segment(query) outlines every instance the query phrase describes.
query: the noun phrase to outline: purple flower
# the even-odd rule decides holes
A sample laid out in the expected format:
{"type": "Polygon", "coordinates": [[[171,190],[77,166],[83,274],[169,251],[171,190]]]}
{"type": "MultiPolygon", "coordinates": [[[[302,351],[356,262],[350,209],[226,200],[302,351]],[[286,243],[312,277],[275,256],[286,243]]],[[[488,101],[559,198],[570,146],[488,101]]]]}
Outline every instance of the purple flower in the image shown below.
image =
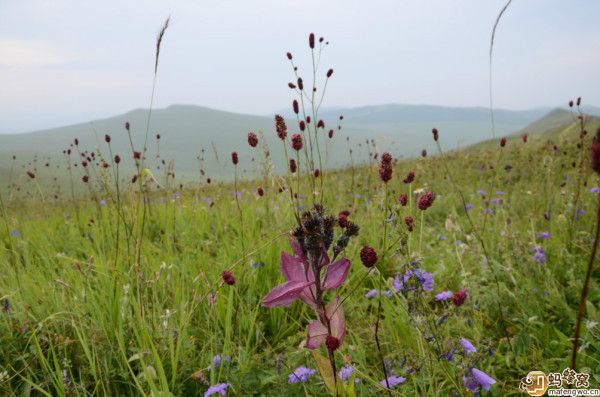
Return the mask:
{"type": "Polygon", "coordinates": [[[464,338],[460,338],[460,343],[463,348],[467,354],[477,352],[477,350],[471,342],[464,338]]]}
{"type": "Polygon", "coordinates": [[[404,273],[403,278],[403,283],[405,284],[413,277],[415,277],[421,286],[424,291],[429,292],[433,290],[434,280],[432,274],[424,271],[420,269],[409,269],[404,273]]]}
{"type": "Polygon", "coordinates": [[[204,393],[204,397],[208,397],[216,394],[220,394],[221,396],[225,396],[226,394],[226,390],[229,386],[229,384],[225,383],[221,383],[210,386],[209,389],[204,393]]]}
{"type": "Polygon", "coordinates": [[[99,205],[102,206],[106,206],[107,203],[106,200],[103,199],[99,201],[99,205]]]}
{"type": "Polygon", "coordinates": [[[467,377],[463,377],[463,381],[466,387],[470,389],[473,393],[477,393],[477,390],[480,385],[484,390],[488,391],[491,385],[496,383],[496,381],[488,375],[482,371],[474,367],[471,371],[471,375],[467,377]]]}
{"type": "Polygon", "coordinates": [[[20,232],[18,230],[14,229],[13,228],[10,232],[11,235],[15,237],[19,237],[20,236],[20,232]]]}
{"type": "MultiPolygon", "coordinates": [[[[315,282],[315,276],[312,269],[298,242],[290,238],[290,244],[296,256],[292,256],[284,251],[281,255],[280,267],[283,275],[287,281],[273,288],[263,299],[263,306],[267,307],[288,306],[294,301],[299,298],[315,309],[316,305],[315,299],[316,291],[314,284],[315,282]]],[[[342,258],[331,264],[328,255],[324,252],[322,258],[321,267],[327,267],[322,287],[325,289],[334,289],[339,287],[346,279],[351,263],[348,259],[342,258]]]]}
{"type": "Polygon", "coordinates": [[[486,196],[486,192],[484,190],[480,189],[478,191],[477,189],[477,194],[482,195],[480,196],[484,197],[486,196]]]}
{"type": "Polygon", "coordinates": [[[493,214],[494,212],[495,211],[491,208],[487,208],[483,210],[483,213],[488,214],[493,214]]]}
{"type": "Polygon", "coordinates": [[[384,295],[389,298],[393,297],[392,296],[392,292],[389,290],[387,290],[383,292],[383,296],[384,295]]]}
{"type": "Polygon", "coordinates": [[[537,236],[538,238],[546,240],[550,239],[551,236],[549,232],[541,232],[537,234],[537,236]]]}
{"type": "Polygon", "coordinates": [[[443,355],[446,360],[450,362],[453,360],[453,357],[456,350],[457,349],[453,346],[448,353],[447,353],[443,355]]]}
{"type": "Polygon", "coordinates": [[[547,260],[544,249],[540,246],[535,246],[531,248],[532,255],[532,259],[536,264],[540,265],[545,264],[547,260]]]}
{"type": "Polygon", "coordinates": [[[435,301],[445,301],[451,298],[453,294],[452,291],[451,291],[447,290],[449,291],[444,291],[439,293],[435,295],[435,301]]]}
{"type": "Polygon", "coordinates": [[[498,205],[502,204],[503,203],[503,199],[501,198],[496,198],[492,200],[492,204],[497,206],[498,205]]]}
{"type": "Polygon", "coordinates": [[[291,384],[302,382],[303,383],[307,381],[309,377],[315,374],[317,372],[313,369],[312,369],[304,367],[297,367],[292,373],[288,375],[288,383],[291,384]]]}
{"type": "Polygon", "coordinates": [[[371,289],[365,294],[365,298],[366,297],[370,299],[376,297],[378,292],[377,289],[371,289]]]}
{"type": "Polygon", "coordinates": [[[578,206],[576,213],[576,220],[579,220],[583,214],[584,215],[586,212],[586,211],[579,207],[578,206]]]}
{"type": "Polygon", "coordinates": [[[400,292],[404,287],[404,284],[399,274],[396,274],[393,283],[393,287],[396,292],[400,292]]]}
{"type": "Polygon", "coordinates": [[[589,190],[592,193],[596,194],[600,194],[600,187],[594,187],[589,190]]]}
{"type": "MultiPolygon", "coordinates": [[[[342,367],[338,373],[338,377],[344,382],[348,382],[350,379],[355,369],[354,366],[350,365],[345,365],[347,366],[342,367]]],[[[355,383],[359,383],[360,379],[356,378],[354,380],[355,383]]]]}
{"type": "Polygon", "coordinates": [[[180,193],[177,191],[172,194],[172,200],[173,202],[179,199],[180,197],[180,193]]]}
{"type": "Polygon", "coordinates": [[[392,388],[400,384],[404,383],[406,379],[403,377],[391,376],[387,378],[387,384],[385,379],[379,382],[382,387],[387,387],[388,383],[390,388],[392,388]]]}
{"type": "Polygon", "coordinates": [[[473,208],[473,204],[469,203],[467,203],[464,207],[465,210],[468,211],[472,209],[473,208]]]}
{"type": "Polygon", "coordinates": [[[496,191],[495,194],[498,195],[502,195],[500,196],[504,195],[504,192],[502,191],[496,191]]]}

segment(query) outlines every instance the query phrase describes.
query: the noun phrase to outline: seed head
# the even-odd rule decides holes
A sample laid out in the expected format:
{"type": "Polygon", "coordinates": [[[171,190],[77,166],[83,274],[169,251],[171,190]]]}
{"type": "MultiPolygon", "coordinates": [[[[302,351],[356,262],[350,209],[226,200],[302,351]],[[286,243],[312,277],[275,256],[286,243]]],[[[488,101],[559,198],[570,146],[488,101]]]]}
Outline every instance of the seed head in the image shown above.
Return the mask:
{"type": "Polygon", "coordinates": [[[427,157],[427,152],[424,148],[421,152],[422,157],[425,158],[427,157]]]}
{"type": "Polygon", "coordinates": [[[328,136],[330,139],[333,138],[334,131],[332,130],[334,129],[330,129],[328,133],[328,136]]]}
{"type": "Polygon", "coordinates": [[[288,51],[286,55],[288,59],[288,60],[292,60],[293,57],[291,53],[289,52],[288,51]]]}
{"type": "Polygon", "coordinates": [[[402,206],[406,206],[408,202],[408,196],[405,194],[400,194],[399,199],[399,201],[402,206]]]}
{"type": "Polygon", "coordinates": [[[410,216],[405,216],[404,221],[407,227],[409,232],[412,232],[414,227],[414,221],[412,217],[410,216]]]}
{"type": "Polygon", "coordinates": [[[261,187],[260,186],[257,190],[258,195],[261,197],[264,195],[264,189],[261,187]]]}
{"type": "Polygon", "coordinates": [[[156,140],[160,140],[161,139],[161,135],[160,134],[156,134],[156,140]]]}
{"type": "Polygon", "coordinates": [[[276,130],[278,137],[282,140],[286,139],[287,133],[287,126],[283,117],[279,115],[275,115],[275,120],[276,130]]]}
{"type": "Polygon", "coordinates": [[[256,147],[258,143],[258,139],[257,135],[253,132],[249,132],[247,137],[248,143],[251,147],[256,147]]]}
{"type": "Polygon", "coordinates": [[[360,254],[360,258],[362,263],[365,267],[370,268],[374,266],[378,259],[376,251],[371,247],[367,245],[366,245],[361,249],[360,254]]]}
{"type": "Polygon", "coordinates": [[[317,178],[320,176],[320,171],[319,169],[315,169],[313,175],[314,173],[314,177],[317,178]]]}
{"type": "Polygon", "coordinates": [[[583,98],[579,97],[578,96],[576,103],[577,106],[579,107],[581,104],[581,99],[583,98]]]}
{"type": "Polygon", "coordinates": [[[131,122],[127,121],[125,123],[125,129],[128,131],[130,131],[130,123],[131,122]]]}
{"type": "Polygon", "coordinates": [[[315,37],[314,33],[310,33],[309,38],[309,47],[312,49],[314,49],[315,43],[315,37]]]}
{"type": "Polygon", "coordinates": [[[455,306],[459,307],[463,305],[468,297],[468,293],[465,289],[461,289],[461,290],[455,292],[452,297],[452,300],[455,305],[455,306]]]}
{"type": "Polygon", "coordinates": [[[432,131],[434,141],[436,141],[437,142],[439,138],[439,133],[437,128],[433,128],[432,131]]]}
{"type": "Polygon", "coordinates": [[[428,192],[421,196],[418,201],[418,205],[419,209],[424,210],[422,211],[429,209],[427,208],[431,207],[436,197],[435,193],[433,192],[428,192]]]}
{"type": "Polygon", "coordinates": [[[235,278],[231,272],[227,271],[223,271],[222,274],[222,278],[224,282],[228,285],[234,285],[236,281],[235,278]]]}
{"type": "Polygon", "coordinates": [[[82,180],[84,183],[88,183],[89,180],[89,176],[88,175],[84,175],[82,178],[82,180]]]}
{"type": "Polygon", "coordinates": [[[291,173],[295,173],[297,170],[297,165],[295,160],[294,159],[290,159],[289,161],[289,165],[290,171],[291,173]]]}
{"type": "Polygon", "coordinates": [[[329,78],[331,77],[333,73],[333,69],[329,69],[326,75],[328,79],[329,78]]]}
{"type": "Polygon", "coordinates": [[[121,160],[120,156],[119,155],[115,155],[114,158],[114,162],[117,164],[119,164],[121,160]]]}
{"type": "Polygon", "coordinates": [[[107,134],[105,134],[105,141],[106,143],[110,143],[111,141],[111,136],[107,134]]]}
{"type": "Polygon", "coordinates": [[[141,157],[141,153],[138,151],[134,151],[133,154],[134,159],[140,159],[141,157]]]}
{"type": "Polygon", "coordinates": [[[292,146],[294,150],[299,151],[302,149],[303,145],[303,143],[302,138],[300,134],[293,134],[291,138],[292,142],[292,146]]]}
{"type": "Polygon", "coordinates": [[[304,89],[303,85],[303,81],[302,78],[298,78],[297,83],[298,88],[302,91],[304,89]]]}
{"type": "Polygon", "coordinates": [[[239,161],[238,154],[238,153],[234,151],[234,152],[231,153],[232,164],[237,165],[239,161]]]}
{"type": "Polygon", "coordinates": [[[403,181],[405,184],[409,184],[413,182],[415,178],[415,174],[412,170],[408,172],[407,175],[403,181]]]}
{"type": "Polygon", "coordinates": [[[296,85],[291,82],[290,83],[289,81],[288,86],[290,89],[295,89],[296,87],[296,85]]]}
{"type": "Polygon", "coordinates": [[[326,338],[326,345],[328,350],[332,352],[336,350],[340,347],[340,340],[334,336],[328,335],[326,338]]]}
{"type": "Polygon", "coordinates": [[[501,147],[505,147],[506,145],[507,140],[506,137],[502,137],[500,141],[500,145],[501,147]]]}
{"type": "Polygon", "coordinates": [[[28,178],[35,179],[35,174],[31,171],[27,171],[27,175],[30,177],[28,178]]]}
{"type": "Polygon", "coordinates": [[[297,100],[294,100],[293,103],[293,110],[295,114],[299,114],[299,105],[297,100]]]}

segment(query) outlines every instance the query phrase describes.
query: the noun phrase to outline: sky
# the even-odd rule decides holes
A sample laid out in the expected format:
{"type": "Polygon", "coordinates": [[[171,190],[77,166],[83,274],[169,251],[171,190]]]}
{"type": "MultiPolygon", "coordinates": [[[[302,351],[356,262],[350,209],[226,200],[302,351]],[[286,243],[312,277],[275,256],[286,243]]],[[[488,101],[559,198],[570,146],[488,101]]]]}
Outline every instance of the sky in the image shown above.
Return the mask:
{"type": "MultiPolygon", "coordinates": [[[[311,77],[307,36],[311,31],[331,42],[323,54],[321,75],[331,66],[335,72],[328,86],[324,106],[356,106],[392,103],[462,106],[489,106],[489,42],[494,21],[507,0],[301,0],[242,0],[160,1],[0,0],[0,133],[22,132],[90,121],[149,106],[152,86],[156,35],[166,16],[173,18],[162,45],[154,105],[193,104],[242,113],[270,115],[289,106],[293,97],[286,84],[294,78],[285,54],[292,51],[303,76],[311,77]]],[[[600,0],[513,0],[498,27],[493,60],[494,105],[498,108],[517,109],[564,105],[570,99],[582,95],[584,103],[600,106],[600,0]]]]}

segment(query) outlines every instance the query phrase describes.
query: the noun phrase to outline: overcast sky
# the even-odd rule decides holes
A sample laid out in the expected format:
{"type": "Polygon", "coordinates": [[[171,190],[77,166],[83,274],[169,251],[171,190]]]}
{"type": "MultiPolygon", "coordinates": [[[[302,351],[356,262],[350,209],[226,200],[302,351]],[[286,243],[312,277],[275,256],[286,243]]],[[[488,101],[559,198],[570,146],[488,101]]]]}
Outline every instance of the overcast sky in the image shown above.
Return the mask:
{"type": "MultiPolygon", "coordinates": [[[[331,41],[322,61],[336,70],[325,102],[326,106],[354,106],[390,103],[488,106],[488,51],[491,30],[496,17],[506,0],[301,0],[236,0],[156,1],[0,0],[0,133],[17,132],[76,123],[114,115],[148,105],[152,83],[155,35],[164,19],[171,13],[172,25],[164,38],[155,101],[158,108],[174,104],[195,104],[244,113],[270,114],[288,106],[293,96],[286,85],[292,76],[285,54],[289,50],[299,59],[309,59],[307,36],[311,30],[331,41]]],[[[495,105],[500,108],[518,109],[561,105],[580,94],[588,104],[600,105],[600,0],[514,0],[498,27],[494,64],[495,105]]]]}

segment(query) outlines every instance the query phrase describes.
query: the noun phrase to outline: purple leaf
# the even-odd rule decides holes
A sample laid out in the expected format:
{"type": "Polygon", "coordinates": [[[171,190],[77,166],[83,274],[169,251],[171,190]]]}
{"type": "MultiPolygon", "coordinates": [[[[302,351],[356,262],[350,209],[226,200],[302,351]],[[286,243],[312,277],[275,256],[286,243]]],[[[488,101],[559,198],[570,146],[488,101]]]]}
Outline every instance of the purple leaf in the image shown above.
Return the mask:
{"type": "Polygon", "coordinates": [[[300,294],[304,289],[314,284],[314,281],[310,282],[296,281],[288,281],[275,287],[267,294],[263,300],[263,306],[267,307],[286,306],[290,305],[300,294]]]}
{"type": "Polygon", "coordinates": [[[320,346],[325,340],[328,334],[327,327],[317,320],[312,320],[308,326],[308,334],[306,344],[307,349],[316,349],[320,347],[320,346]]]}
{"type": "Polygon", "coordinates": [[[307,266],[300,259],[282,251],[280,263],[281,272],[288,281],[315,281],[310,279],[310,275],[312,275],[312,272],[306,272],[307,266]]]}
{"type": "Polygon", "coordinates": [[[337,288],[346,280],[347,276],[351,263],[347,258],[343,258],[330,265],[327,269],[324,285],[323,285],[325,289],[330,289],[337,288]]]}

